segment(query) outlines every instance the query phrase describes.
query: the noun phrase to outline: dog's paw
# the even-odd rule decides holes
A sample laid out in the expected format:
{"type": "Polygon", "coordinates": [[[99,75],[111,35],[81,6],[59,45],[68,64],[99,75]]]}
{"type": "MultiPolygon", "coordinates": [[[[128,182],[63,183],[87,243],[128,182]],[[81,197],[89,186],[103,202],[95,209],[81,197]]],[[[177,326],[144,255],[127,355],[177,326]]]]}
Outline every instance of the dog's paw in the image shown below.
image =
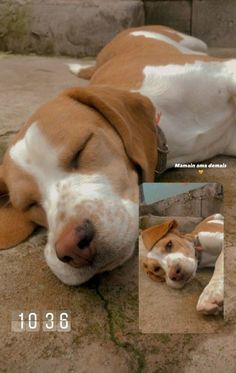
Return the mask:
{"type": "Polygon", "coordinates": [[[217,315],[221,312],[223,311],[224,293],[224,288],[223,281],[215,281],[213,282],[208,284],[201,294],[197,304],[197,311],[204,314],[209,315],[217,315]]]}

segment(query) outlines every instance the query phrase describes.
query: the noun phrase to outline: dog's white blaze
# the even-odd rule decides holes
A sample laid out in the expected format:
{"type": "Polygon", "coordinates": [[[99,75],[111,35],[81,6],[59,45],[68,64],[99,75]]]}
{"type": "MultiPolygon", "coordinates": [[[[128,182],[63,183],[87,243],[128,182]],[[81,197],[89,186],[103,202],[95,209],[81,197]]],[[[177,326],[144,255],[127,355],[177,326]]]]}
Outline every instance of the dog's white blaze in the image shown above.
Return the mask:
{"type": "Polygon", "coordinates": [[[158,40],[164,42],[173,46],[183,53],[184,54],[191,54],[204,55],[205,53],[192,49],[188,48],[191,44],[190,42],[188,47],[187,42],[183,43],[177,42],[163,34],[154,32],[146,31],[134,31],[130,33],[130,34],[134,36],[144,36],[144,37],[158,40]]]}
{"type": "Polygon", "coordinates": [[[35,122],[27,131],[23,139],[17,142],[10,150],[10,155],[13,161],[27,173],[34,177],[41,192],[42,204],[46,212],[49,226],[48,243],[45,249],[45,256],[48,264],[52,270],[63,282],[73,285],[82,283],[101,271],[111,269],[122,263],[132,255],[138,232],[138,205],[130,200],[123,199],[113,191],[112,182],[104,175],[98,174],[88,175],[77,172],[71,173],[63,171],[58,164],[58,155],[62,149],[53,147],[47,140],[35,122]],[[83,220],[92,217],[97,225],[97,235],[100,240],[100,244],[97,256],[92,266],[76,269],[60,261],[56,256],[55,245],[59,233],[71,218],[77,218],[78,213],[83,220]],[[64,213],[64,219],[59,218],[60,213],[64,213]]]}
{"type": "Polygon", "coordinates": [[[167,267],[170,267],[178,263],[179,264],[187,271],[185,272],[193,273],[196,269],[197,265],[196,263],[196,259],[191,257],[187,257],[187,256],[180,252],[176,252],[174,253],[169,253],[165,258],[165,260],[167,267]]]}
{"type": "MultiPolygon", "coordinates": [[[[197,264],[195,259],[187,256],[180,252],[178,252],[166,254],[155,251],[155,253],[152,249],[147,255],[148,258],[157,260],[164,270],[166,271],[172,266],[178,263],[188,272],[196,274],[195,273],[197,267],[197,264]]],[[[158,246],[156,248],[158,251],[158,246]]]]}
{"type": "Polygon", "coordinates": [[[221,153],[233,155],[236,155],[235,137],[236,133],[235,125],[236,107],[230,88],[233,83],[233,76],[235,81],[235,92],[236,90],[236,68],[233,72],[231,67],[225,62],[206,62],[198,61],[194,63],[182,65],[148,66],[143,69],[144,79],[141,88],[136,90],[151,100],[157,112],[161,114],[160,126],[166,135],[169,148],[168,162],[167,166],[171,167],[178,163],[184,163],[204,160],[221,153]]]}
{"type": "MultiPolygon", "coordinates": [[[[152,251],[150,251],[147,255],[148,258],[158,260],[160,263],[161,264],[163,260],[164,256],[164,254],[152,251]]],[[[156,246],[157,251],[158,250],[158,246],[156,246]]]]}
{"type": "Polygon", "coordinates": [[[10,156],[15,163],[27,173],[33,176],[37,180],[38,186],[44,197],[48,190],[48,186],[65,177],[66,173],[59,169],[58,164],[58,156],[60,149],[55,150],[48,142],[42,133],[37,125],[37,123],[33,123],[28,129],[24,137],[11,147],[10,152],[10,156]]]}

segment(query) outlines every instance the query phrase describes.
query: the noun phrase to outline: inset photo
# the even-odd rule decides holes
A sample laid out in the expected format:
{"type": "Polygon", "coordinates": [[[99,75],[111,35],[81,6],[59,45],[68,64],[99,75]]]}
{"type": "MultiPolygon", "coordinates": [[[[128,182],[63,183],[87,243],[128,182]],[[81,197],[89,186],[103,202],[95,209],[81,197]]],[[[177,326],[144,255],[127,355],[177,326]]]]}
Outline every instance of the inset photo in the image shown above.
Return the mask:
{"type": "Polygon", "coordinates": [[[224,227],[223,204],[223,185],[216,183],[143,183],[141,189],[139,226],[140,230],[139,239],[139,327],[141,332],[146,333],[216,333],[224,323],[223,311],[224,297],[224,227]]]}

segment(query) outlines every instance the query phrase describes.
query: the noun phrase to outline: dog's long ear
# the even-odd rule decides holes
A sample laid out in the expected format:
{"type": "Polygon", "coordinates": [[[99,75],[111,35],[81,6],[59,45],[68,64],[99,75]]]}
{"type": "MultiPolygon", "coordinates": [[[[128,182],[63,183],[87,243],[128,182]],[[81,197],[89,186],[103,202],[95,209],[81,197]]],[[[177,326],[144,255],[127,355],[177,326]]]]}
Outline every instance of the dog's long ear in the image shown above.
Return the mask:
{"type": "Polygon", "coordinates": [[[142,236],[143,242],[145,246],[148,251],[152,250],[153,246],[169,232],[173,229],[177,227],[177,223],[176,220],[169,220],[164,223],[156,225],[153,226],[147,229],[142,232],[142,236]]]}
{"type": "Polygon", "coordinates": [[[154,180],[154,173],[157,163],[157,144],[155,124],[155,110],[150,100],[138,93],[133,93],[123,90],[106,86],[94,86],[70,89],[63,93],[74,99],[95,109],[104,116],[106,120],[110,123],[117,132],[123,141],[124,147],[128,156],[138,167],[141,172],[141,182],[150,182],[154,180]]]}
{"type": "Polygon", "coordinates": [[[0,165],[0,249],[6,249],[14,246],[21,242],[29,236],[35,228],[35,224],[30,221],[26,213],[20,211],[14,208],[9,201],[8,194],[8,189],[4,181],[3,174],[3,166],[0,165]]]}

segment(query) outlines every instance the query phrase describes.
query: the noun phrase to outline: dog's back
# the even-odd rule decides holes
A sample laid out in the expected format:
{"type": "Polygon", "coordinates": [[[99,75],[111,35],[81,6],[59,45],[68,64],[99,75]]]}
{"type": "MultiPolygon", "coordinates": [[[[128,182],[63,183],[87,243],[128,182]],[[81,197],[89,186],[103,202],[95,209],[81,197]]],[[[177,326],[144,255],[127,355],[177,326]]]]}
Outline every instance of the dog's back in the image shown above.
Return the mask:
{"type": "Polygon", "coordinates": [[[142,70],[147,65],[162,65],[175,64],[192,63],[196,60],[207,61],[214,59],[206,54],[207,50],[207,45],[199,39],[183,34],[164,26],[144,26],[137,28],[131,28],[120,33],[116,36],[101,50],[96,59],[96,65],[83,68],[83,65],[75,64],[70,65],[71,71],[82,78],[89,79],[91,84],[107,84],[129,89],[138,89],[143,79],[142,70]]]}

